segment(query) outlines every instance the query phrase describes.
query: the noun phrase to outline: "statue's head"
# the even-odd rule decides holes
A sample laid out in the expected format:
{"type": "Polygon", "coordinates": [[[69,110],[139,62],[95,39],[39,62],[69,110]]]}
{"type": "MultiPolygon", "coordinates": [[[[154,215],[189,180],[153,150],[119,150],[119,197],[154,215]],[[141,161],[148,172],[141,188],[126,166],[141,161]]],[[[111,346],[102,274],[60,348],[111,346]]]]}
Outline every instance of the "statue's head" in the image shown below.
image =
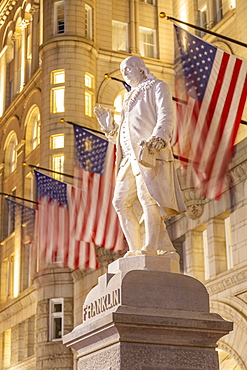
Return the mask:
{"type": "Polygon", "coordinates": [[[135,56],[131,56],[123,60],[120,65],[120,69],[124,79],[126,83],[127,83],[133,87],[135,87],[146,78],[153,79],[154,77],[150,72],[148,68],[145,65],[144,61],[140,58],[135,56]]]}

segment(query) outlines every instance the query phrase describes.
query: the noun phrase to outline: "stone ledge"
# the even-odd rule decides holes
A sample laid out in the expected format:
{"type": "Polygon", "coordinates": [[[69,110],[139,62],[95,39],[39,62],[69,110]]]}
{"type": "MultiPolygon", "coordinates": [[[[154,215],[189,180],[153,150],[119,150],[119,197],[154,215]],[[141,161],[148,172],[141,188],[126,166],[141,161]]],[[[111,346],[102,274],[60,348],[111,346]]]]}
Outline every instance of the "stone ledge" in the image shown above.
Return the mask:
{"type": "Polygon", "coordinates": [[[117,273],[121,271],[126,272],[133,270],[146,270],[150,271],[171,272],[180,273],[179,262],[179,257],[177,253],[168,253],[170,254],[160,256],[156,256],[144,255],[130,257],[120,258],[108,265],[108,273],[117,273]]]}

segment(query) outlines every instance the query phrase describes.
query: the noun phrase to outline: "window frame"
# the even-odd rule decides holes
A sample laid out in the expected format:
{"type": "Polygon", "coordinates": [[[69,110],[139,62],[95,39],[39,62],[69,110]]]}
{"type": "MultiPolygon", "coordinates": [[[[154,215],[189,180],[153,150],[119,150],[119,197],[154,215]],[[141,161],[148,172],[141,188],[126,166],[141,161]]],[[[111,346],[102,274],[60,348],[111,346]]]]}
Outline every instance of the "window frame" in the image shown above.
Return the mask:
{"type": "Polygon", "coordinates": [[[50,82],[51,86],[50,95],[50,112],[51,114],[64,113],[65,111],[65,84],[66,78],[65,69],[57,69],[59,70],[54,70],[50,72],[50,82]],[[65,78],[61,81],[56,81],[56,75],[60,75],[63,74],[65,78]],[[61,96],[59,98],[58,94],[62,92],[61,96]],[[61,100],[63,101],[58,104],[57,102],[62,101],[61,100]]]}
{"type": "Polygon", "coordinates": [[[123,51],[128,52],[129,47],[128,36],[128,25],[127,23],[114,20],[112,20],[112,50],[119,51],[123,51]],[[122,37],[118,35],[117,29],[117,25],[119,25],[124,26],[125,30],[125,37],[122,37]],[[125,48],[120,48],[119,45],[123,44],[123,41],[121,41],[122,40],[126,41],[125,42],[125,48]],[[117,45],[116,49],[114,46],[114,42],[117,41],[117,45]],[[119,41],[120,39],[120,42],[119,41]]]}
{"type": "Polygon", "coordinates": [[[62,341],[62,339],[64,331],[64,298],[53,298],[49,300],[49,342],[53,342],[62,341]],[[61,337],[57,338],[58,337],[54,337],[54,325],[53,327],[54,319],[61,318],[61,337]],[[54,306],[57,304],[61,304],[62,308],[62,310],[58,312],[54,312],[54,306]]]}
{"type": "Polygon", "coordinates": [[[58,1],[54,2],[54,14],[53,31],[53,35],[56,36],[63,34],[65,34],[65,1],[61,0],[63,1],[58,1]],[[63,6],[63,31],[61,32],[59,32],[59,27],[58,10],[59,6],[63,6]]]}
{"type": "Polygon", "coordinates": [[[139,29],[139,37],[140,53],[142,57],[157,59],[157,34],[156,30],[151,28],[143,27],[140,26],[139,29]],[[148,32],[152,33],[153,39],[153,44],[151,44],[147,42],[141,40],[141,34],[148,36],[147,35],[149,34],[142,31],[150,31],[148,32]],[[145,51],[145,46],[152,46],[153,48],[153,54],[152,56],[148,55],[147,54],[145,51]],[[143,47],[143,51],[142,49],[143,47]]]}
{"type": "Polygon", "coordinates": [[[92,116],[93,118],[93,109],[94,103],[93,105],[94,94],[93,92],[86,90],[85,93],[85,114],[86,116],[91,118],[92,116]]]}
{"type": "Polygon", "coordinates": [[[93,40],[94,35],[93,28],[93,9],[90,5],[85,3],[85,37],[89,38],[89,39],[93,40]]]}

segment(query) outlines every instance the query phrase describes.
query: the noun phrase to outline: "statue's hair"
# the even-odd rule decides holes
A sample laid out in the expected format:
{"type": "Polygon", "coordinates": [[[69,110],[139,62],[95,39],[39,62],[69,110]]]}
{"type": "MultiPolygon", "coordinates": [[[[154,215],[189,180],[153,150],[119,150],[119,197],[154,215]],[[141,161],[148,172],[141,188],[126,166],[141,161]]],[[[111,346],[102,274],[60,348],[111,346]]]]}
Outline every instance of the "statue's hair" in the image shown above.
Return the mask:
{"type": "Polygon", "coordinates": [[[149,79],[155,79],[154,75],[153,75],[145,65],[144,61],[140,58],[136,56],[130,56],[122,61],[120,65],[120,70],[123,63],[124,62],[128,61],[135,66],[137,66],[139,67],[141,71],[143,71],[145,76],[149,79]]]}

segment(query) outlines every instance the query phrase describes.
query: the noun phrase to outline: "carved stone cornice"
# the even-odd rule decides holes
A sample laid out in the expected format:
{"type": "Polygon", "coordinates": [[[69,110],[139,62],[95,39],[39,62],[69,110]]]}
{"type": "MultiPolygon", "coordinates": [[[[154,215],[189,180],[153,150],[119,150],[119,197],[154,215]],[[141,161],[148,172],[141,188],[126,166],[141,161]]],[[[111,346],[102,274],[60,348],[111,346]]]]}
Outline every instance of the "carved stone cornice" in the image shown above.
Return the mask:
{"type": "Polygon", "coordinates": [[[229,187],[232,187],[239,183],[243,181],[247,178],[247,157],[245,160],[238,164],[234,167],[229,170],[228,175],[229,183],[229,187]]]}
{"type": "Polygon", "coordinates": [[[242,269],[237,269],[234,271],[228,271],[224,274],[220,274],[222,275],[220,277],[213,280],[205,283],[205,285],[208,291],[210,296],[214,295],[232,288],[238,286],[243,283],[247,281],[247,269],[245,265],[242,269]]]}
{"type": "Polygon", "coordinates": [[[2,27],[10,12],[13,8],[14,6],[17,2],[17,0],[6,0],[5,2],[4,0],[0,6],[0,28],[2,27]]]}

